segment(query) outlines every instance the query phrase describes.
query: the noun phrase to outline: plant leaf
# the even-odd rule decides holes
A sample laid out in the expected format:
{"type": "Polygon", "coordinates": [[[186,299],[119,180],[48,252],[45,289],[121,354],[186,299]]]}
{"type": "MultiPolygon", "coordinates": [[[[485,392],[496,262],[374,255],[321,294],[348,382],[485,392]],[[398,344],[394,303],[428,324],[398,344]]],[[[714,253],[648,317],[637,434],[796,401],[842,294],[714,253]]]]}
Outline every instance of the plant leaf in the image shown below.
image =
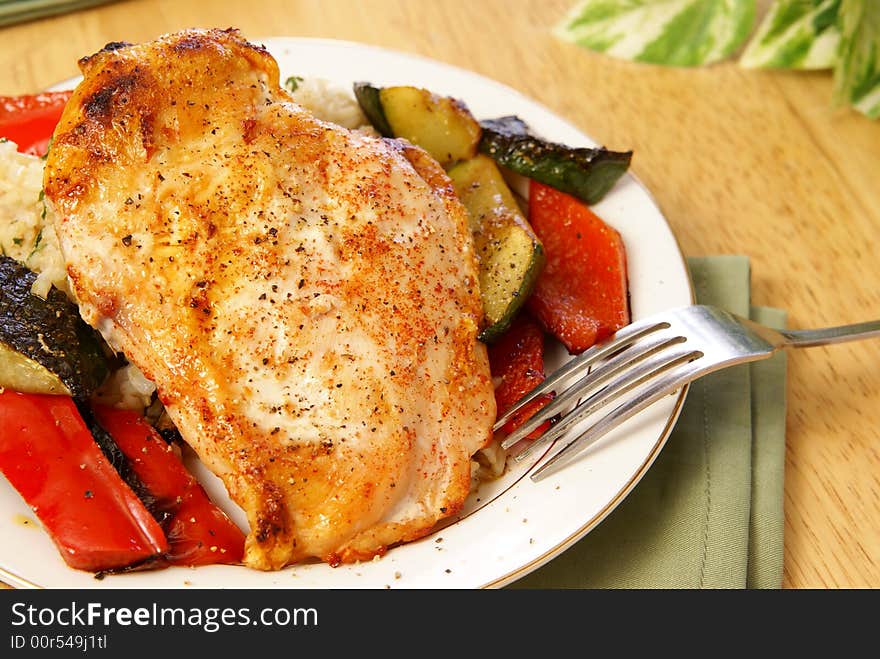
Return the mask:
{"type": "Polygon", "coordinates": [[[840,32],[837,25],[838,12],[841,0],[777,0],[770,8],[740,59],[740,64],[747,68],[829,69],[835,66],[840,39],[840,32]]]}
{"type": "Polygon", "coordinates": [[[880,0],[841,0],[839,19],[841,34],[841,43],[838,62],[834,72],[835,91],[834,96],[836,102],[851,105],[870,118],[875,119],[880,118],[880,0]]]}
{"type": "Polygon", "coordinates": [[[713,63],[731,56],[746,39],[753,28],[756,12],[755,0],[581,0],[554,29],[555,35],[589,49],[619,58],[648,63],[676,66],[698,66],[713,63]]]}

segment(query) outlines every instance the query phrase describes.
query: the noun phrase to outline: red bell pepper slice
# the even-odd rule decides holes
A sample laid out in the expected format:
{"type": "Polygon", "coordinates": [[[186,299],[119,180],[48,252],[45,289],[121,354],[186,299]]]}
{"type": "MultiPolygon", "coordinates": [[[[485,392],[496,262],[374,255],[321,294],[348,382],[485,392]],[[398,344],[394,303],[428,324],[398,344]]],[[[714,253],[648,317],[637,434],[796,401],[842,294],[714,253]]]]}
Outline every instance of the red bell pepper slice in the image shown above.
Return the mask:
{"type": "Polygon", "coordinates": [[[35,513],[71,568],[98,571],[134,565],[163,554],[168,550],[168,543],[160,526],[118,474],[94,441],[74,402],[68,397],[18,393],[10,390],[0,390],[0,470],[35,513]]]}
{"type": "Polygon", "coordinates": [[[0,96],[0,136],[15,142],[20,152],[40,156],[45,155],[52,135],[64,108],[72,93],[71,91],[61,91],[57,92],[48,92],[32,95],[8,96],[0,96]]]}
{"type": "MultiPolygon", "coordinates": [[[[491,374],[495,377],[500,377],[501,381],[495,390],[496,405],[500,416],[545,379],[544,362],[544,352],[545,334],[540,325],[527,313],[521,312],[502,335],[488,347],[491,374]]],[[[554,397],[551,392],[538,398],[512,417],[503,427],[503,431],[509,434],[524,423],[554,397]]],[[[541,435],[551,424],[547,421],[530,434],[527,438],[534,439],[541,435]]]]}
{"type": "Polygon", "coordinates": [[[619,233],[607,224],[579,199],[532,180],[529,192],[529,221],[544,246],[546,262],[527,304],[528,308],[549,332],[558,338],[572,354],[578,354],[629,323],[630,317],[625,246],[619,233]]]}
{"type": "Polygon", "coordinates": [[[209,497],[204,489],[188,471],[171,447],[147,421],[137,412],[112,408],[95,404],[92,408],[96,420],[110,435],[128,459],[134,472],[156,499],[157,509],[169,515],[163,526],[170,545],[165,558],[170,564],[191,566],[217,563],[232,564],[241,562],[244,550],[245,535],[209,497]]]}

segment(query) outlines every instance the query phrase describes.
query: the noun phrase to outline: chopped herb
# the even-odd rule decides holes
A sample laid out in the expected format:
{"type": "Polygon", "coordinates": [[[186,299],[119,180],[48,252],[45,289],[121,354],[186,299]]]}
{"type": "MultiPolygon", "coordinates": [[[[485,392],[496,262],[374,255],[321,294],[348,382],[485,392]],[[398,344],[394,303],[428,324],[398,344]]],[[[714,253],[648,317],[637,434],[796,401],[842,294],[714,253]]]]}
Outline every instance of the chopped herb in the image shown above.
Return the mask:
{"type": "Polygon", "coordinates": [[[43,229],[40,228],[35,241],[34,246],[32,250],[28,256],[26,260],[28,260],[38,251],[41,246],[43,233],[43,229]]]}
{"type": "Polygon", "coordinates": [[[46,151],[40,158],[45,161],[47,159],[53,142],[54,136],[51,136],[48,141],[47,144],[46,151]]]}
{"type": "Polygon", "coordinates": [[[291,76],[286,79],[284,84],[285,88],[292,93],[296,91],[301,83],[304,81],[304,78],[300,76],[291,76]]]}
{"type": "Polygon", "coordinates": [[[47,207],[45,199],[45,193],[43,189],[41,189],[38,198],[39,201],[42,205],[41,220],[45,220],[47,215],[47,207]]]}

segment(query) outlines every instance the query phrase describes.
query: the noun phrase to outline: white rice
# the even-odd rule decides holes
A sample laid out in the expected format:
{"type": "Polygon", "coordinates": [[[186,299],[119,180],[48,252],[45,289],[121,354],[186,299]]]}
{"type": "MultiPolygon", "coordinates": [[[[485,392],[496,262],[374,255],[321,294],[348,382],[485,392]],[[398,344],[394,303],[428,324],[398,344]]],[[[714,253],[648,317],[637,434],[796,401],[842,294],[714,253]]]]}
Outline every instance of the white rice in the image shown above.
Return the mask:
{"type": "Polygon", "coordinates": [[[17,153],[14,142],[4,140],[0,145],[0,246],[2,253],[26,265],[39,275],[32,288],[33,293],[45,299],[52,284],[70,296],[64,262],[50,216],[51,210],[43,203],[42,192],[43,160],[35,156],[17,153]]]}
{"type": "MultiPolygon", "coordinates": [[[[350,89],[341,86],[325,79],[317,78],[302,79],[296,77],[296,87],[292,94],[295,101],[321,120],[331,122],[349,129],[356,129],[376,134],[372,128],[350,89]]],[[[287,86],[288,90],[291,86],[288,82],[287,86]]]]}
{"type": "Polygon", "coordinates": [[[155,384],[148,380],[134,364],[128,364],[113,372],[102,385],[92,396],[98,402],[105,405],[124,409],[143,410],[150,406],[153,401],[153,395],[156,390],[155,384]]]}

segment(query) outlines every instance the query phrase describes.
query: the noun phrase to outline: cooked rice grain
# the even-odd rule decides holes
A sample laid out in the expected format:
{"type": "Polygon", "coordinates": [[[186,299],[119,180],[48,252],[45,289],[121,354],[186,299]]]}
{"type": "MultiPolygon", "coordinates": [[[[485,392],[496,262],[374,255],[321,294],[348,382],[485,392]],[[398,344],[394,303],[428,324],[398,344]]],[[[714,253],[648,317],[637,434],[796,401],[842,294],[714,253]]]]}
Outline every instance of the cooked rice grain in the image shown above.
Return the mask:
{"type": "Polygon", "coordinates": [[[317,78],[299,79],[296,90],[292,93],[294,100],[319,119],[337,124],[350,129],[372,130],[368,121],[351,91],[325,79],[317,78]]]}
{"type": "Polygon", "coordinates": [[[42,188],[43,160],[37,157],[18,153],[13,142],[3,140],[0,144],[0,246],[2,253],[23,263],[39,275],[31,290],[44,299],[52,285],[70,295],[64,262],[50,216],[51,211],[44,205],[41,194],[42,188]]]}

